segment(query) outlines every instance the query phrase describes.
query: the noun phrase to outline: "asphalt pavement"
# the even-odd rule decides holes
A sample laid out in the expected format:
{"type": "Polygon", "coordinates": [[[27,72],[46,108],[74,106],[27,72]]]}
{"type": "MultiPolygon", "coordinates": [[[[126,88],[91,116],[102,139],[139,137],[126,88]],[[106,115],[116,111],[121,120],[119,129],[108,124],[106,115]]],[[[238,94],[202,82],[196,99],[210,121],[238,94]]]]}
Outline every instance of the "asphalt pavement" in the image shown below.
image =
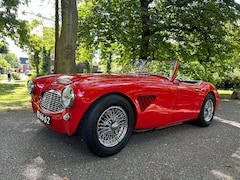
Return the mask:
{"type": "Polygon", "coordinates": [[[134,133],[125,148],[119,153],[113,156],[105,158],[97,157],[90,153],[84,143],[77,136],[69,137],[65,135],[57,133],[44,127],[30,110],[0,112],[0,161],[0,180],[31,180],[35,179],[58,180],[86,180],[108,180],[112,179],[121,180],[125,179],[138,180],[182,180],[240,180],[240,100],[222,100],[213,122],[209,127],[203,128],[187,123],[163,129],[141,133],[134,133]]]}

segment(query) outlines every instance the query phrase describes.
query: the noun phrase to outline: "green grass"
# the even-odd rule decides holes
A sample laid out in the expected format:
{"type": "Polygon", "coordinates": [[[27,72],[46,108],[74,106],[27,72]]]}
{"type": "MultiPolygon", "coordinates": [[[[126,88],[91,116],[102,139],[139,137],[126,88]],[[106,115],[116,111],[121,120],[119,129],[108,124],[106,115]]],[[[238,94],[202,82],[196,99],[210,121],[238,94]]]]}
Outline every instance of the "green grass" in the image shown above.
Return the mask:
{"type": "Polygon", "coordinates": [[[4,82],[0,82],[0,111],[16,110],[29,109],[31,108],[31,105],[29,101],[30,99],[30,95],[27,93],[26,80],[23,81],[19,80],[20,81],[4,82]]]}
{"type": "Polygon", "coordinates": [[[219,94],[226,95],[230,95],[234,92],[231,90],[218,90],[219,94]]]}
{"type": "Polygon", "coordinates": [[[220,98],[223,99],[230,99],[233,92],[232,90],[218,90],[219,95],[220,93],[220,98]]]}

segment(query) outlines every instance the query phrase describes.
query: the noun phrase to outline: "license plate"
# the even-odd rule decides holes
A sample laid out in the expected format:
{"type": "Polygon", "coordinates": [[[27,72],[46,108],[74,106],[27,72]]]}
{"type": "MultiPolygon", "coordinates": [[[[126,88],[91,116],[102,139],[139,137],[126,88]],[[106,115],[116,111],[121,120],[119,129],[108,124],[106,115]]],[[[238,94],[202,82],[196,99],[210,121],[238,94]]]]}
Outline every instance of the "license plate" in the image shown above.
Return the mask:
{"type": "Polygon", "coordinates": [[[45,124],[50,125],[51,123],[51,117],[47,115],[46,115],[40,111],[38,109],[37,114],[37,116],[39,120],[45,124]]]}

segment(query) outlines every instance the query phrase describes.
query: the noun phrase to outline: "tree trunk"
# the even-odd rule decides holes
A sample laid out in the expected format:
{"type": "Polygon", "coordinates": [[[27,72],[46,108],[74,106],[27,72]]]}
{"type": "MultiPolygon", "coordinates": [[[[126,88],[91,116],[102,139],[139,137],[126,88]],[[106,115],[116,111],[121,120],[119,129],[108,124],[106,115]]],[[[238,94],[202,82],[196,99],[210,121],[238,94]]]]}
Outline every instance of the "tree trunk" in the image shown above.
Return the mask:
{"type": "Polygon", "coordinates": [[[39,63],[40,61],[39,56],[40,50],[36,50],[35,52],[34,50],[34,56],[33,57],[36,69],[36,75],[39,76],[39,63]]]}
{"type": "Polygon", "coordinates": [[[107,62],[107,73],[110,74],[111,72],[111,68],[112,58],[112,54],[110,51],[108,55],[109,56],[107,62]]]}
{"type": "Polygon", "coordinates": [[[76,73],[75,53],[76,47],[77,32],[78,24],[78,15],[77,11],[76,0],[61,0],[62,14],[62,25],[60,37],[57,46],[57,68],[56,67],[57,73],[76,73]]]}
{"type": "Polygon", "coordinates": [[[54,60],[54,73],[57,73],[58,72],[57,68],[58,66],[56,65],[58,65],[57,61],[58,63],[58,57],[57,48],[59,37],[59,0],[55,0],[55,45],[54,60]]]}
{"type": "Polygon", "coordinates": [[[148,59],[149,53],[149,45],[150,31],[149,24],[150,19],[148,11],[148,8],[151,1],[152,3],[152,0],[140,0],[141,4],[141,15],[142,29],[141,46],[140,55],[140,59],[148,59]]]}

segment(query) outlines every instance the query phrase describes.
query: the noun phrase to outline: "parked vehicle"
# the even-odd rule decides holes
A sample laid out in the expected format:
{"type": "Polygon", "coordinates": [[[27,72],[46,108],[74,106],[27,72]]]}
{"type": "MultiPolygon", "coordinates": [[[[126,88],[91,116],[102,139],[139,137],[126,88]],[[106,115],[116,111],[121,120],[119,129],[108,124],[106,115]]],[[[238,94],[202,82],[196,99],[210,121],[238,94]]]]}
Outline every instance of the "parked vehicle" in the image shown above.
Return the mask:
{"type": "Polygon", "coordinates": [[[57,74],[40,77],[28,81],[28,91],[31,95],[31,99],[33,111],[41,122],[47,127],[60,133],[63,133],[71,136],[77,132],[84,139],[89,149],[95,154],[99,156],[109,156],[119,152],[125,146],[129,140],[133,130],[150,129],[171,125],[186,121],[193,120],[201,126],[205,127],[210,125],[213,119],[214,113],[218,107],[220,99],[217,90],[211,83],[198,80],[185,80],[177,75],[179,64],[178,60],[172,64],[172,69],[164,63],[159,69],[159,63],[152,64],[148,69],[151,73],[147,72],[142,70],[146,63],[139,61],[139,63],[135,62],[129,65],[136,66],[140,66],[139,70],[131,73],[115,74],[111,75],[107,74],[57,74]],[[158,69],[159,73],[155,75],[151,72],[158,69]]]}

